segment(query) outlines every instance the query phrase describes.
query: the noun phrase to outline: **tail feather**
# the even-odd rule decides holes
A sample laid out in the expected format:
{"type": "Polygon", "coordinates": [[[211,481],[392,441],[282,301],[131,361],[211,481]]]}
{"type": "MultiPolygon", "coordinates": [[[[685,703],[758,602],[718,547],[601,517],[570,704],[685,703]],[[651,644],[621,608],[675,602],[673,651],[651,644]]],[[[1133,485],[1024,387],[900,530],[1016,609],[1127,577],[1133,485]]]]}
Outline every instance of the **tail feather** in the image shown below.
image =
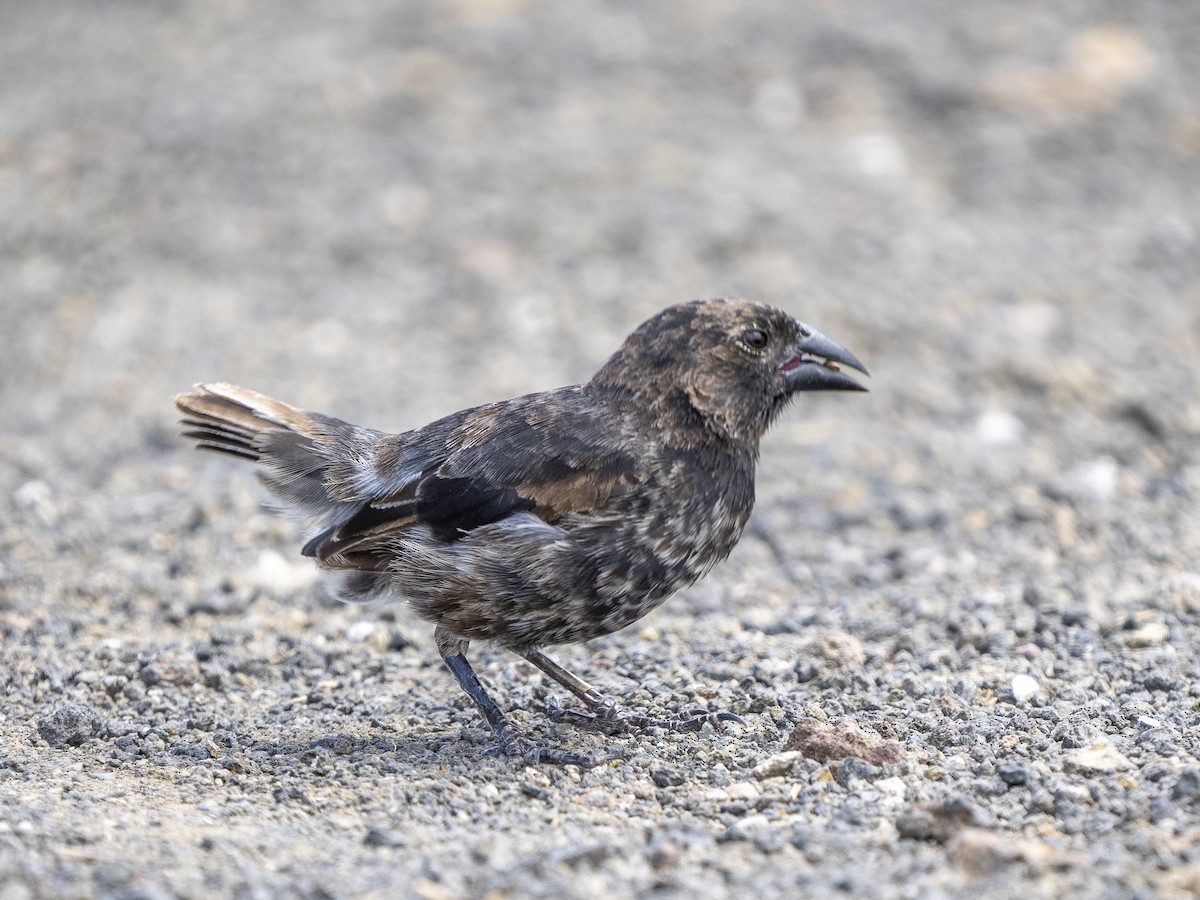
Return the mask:
{"type": "Polygon", "coordinates": [[[227,383],[198,384],[194,392],[177,395],[175,405],[184,415],[184,423],[225,432],[235,432],[242,435],[251,436],[270,430],[287,430],[310,434],[316,431],[317,419],[324,418],[251,390],[227,383]]]}
{"type": "Polygon", "coordinates": [[[181,432],[181,436],[195,440],[197,449],[213,450],[252,461],[259,461],[260,455],[253,447],[249,440],[242,438],[236,438],[228,433],[205,429],[194,429],[181,432]]]}
{"type": "Polygon", "coordinates": [[[260,477],[272,493],[297,513],[322,527],[346,517],[361,503],[361,498],[345,497],[343,468],[368,459],[372,433],[329,416],[306,411],[251,390],[226,383],[199,384],[194,391],[176,396],[175,405],[182,414],[183,436],[192,439],[197,447],[256,462],[262,466],[260,477]]]}
{"type": "Polygon", "coordinates": [[[257,462],[261,455],[255,444],[256,431],[227,420],[222,420],[196,410],[185,408],[184,401],[192,399],[198,395],[181,395],[177,400],[177,407],[186,414],[180,423],[188,427],[180,435],[194,440],[198,448],[223,452],[257,462]]]}

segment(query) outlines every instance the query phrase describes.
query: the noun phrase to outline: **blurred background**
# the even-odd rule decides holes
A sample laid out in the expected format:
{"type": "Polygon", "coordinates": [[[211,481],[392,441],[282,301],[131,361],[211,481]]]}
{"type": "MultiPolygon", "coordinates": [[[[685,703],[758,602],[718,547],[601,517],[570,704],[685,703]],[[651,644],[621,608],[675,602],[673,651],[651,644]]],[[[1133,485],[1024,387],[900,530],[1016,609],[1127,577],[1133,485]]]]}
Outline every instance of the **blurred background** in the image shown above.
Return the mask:
{"type": "Polygon", "coordinates": [[[200,378],[238,380],[302,403],[400,428],[467,404],[586,377],[634,325],[666,304],[697,296],[743,294],[790,308],[874,361],[888,402],[949,411],[1010,388],[1110,391],[1153,406],[1165,387],[1195,426],[1195,369],[1171,362],[1196,356],[1200,155],[1200,14],[1188,3],[1023,2],[999,4],[849,2],[644,4],[518,0],[327,4],[220,1],[202,4],[4,4],[0,12],[0,297],[9,346],[2,360],[7,428],[18,443],[66,425],[91,438],[65,450],[89,472],[99,445],[135,454],[173,392],[200,378]]]}

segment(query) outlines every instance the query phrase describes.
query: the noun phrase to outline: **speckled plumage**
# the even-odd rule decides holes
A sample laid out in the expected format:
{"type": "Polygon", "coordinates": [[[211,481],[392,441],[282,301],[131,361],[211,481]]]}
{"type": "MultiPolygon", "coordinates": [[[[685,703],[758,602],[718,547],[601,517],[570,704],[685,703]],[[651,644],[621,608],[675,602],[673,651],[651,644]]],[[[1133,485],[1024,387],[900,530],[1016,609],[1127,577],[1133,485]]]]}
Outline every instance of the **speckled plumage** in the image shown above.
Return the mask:
{"type": "Polygon", "coordinates": [[[463,655],[470,640],[493,640],[524,655],[583,699],[594,714],[570,713],[570,721],[603,720],[604,726],[671,723],[629,715],[543,656],[541,646],[592,639],[631,624],[724,559],[737,543],[752,509],[758,440],[797,390],[862,388],[836,369],[838,362],[865,371],[853,355],[780,310],[738,299],[695,301],[669,308],[640,326],[589,382],[460,411],[414,431],[389,435],[302,410],[233,385],[205,385],[175,401],[197,446],[258,461],[267,487],[314,529],[303,551],[325,568],[342,572],[347,596],[394,592],[437,627],[438,649],[495,729],[501,751],[529,759],[586,763],[585,757],[530,746],[515,730],[475,680],[463,655]]]}

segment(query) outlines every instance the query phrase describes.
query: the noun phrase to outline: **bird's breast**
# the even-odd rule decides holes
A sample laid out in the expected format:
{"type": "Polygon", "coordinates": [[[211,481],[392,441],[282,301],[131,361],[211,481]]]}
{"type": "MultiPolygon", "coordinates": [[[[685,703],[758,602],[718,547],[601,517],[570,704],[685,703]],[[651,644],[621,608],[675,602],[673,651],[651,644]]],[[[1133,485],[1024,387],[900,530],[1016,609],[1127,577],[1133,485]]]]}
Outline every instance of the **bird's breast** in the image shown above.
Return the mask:
{"type": "Polygon", "coordinates": [[[693,454],[682,454],[661,469],[659,477],[643,485],[617,520],[606,540],[596,548],[599,556],[597,587],[610,597],[648,597],[658,602],[675,590],[693,582],[729,555],[741,536],[753,505],[753,465],[720,467],[700,464],[693,454]]]}

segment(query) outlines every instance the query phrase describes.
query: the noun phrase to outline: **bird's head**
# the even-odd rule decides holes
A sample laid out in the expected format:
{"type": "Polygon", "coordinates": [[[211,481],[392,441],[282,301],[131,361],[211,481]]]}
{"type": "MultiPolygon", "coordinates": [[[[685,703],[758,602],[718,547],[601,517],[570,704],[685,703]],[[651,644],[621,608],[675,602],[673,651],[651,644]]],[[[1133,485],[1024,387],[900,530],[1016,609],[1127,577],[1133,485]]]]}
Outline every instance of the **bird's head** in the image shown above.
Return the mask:
{"type": "Polygon", "coordinates": [[[825,390],[866,391],[863,385],[840,370],[842,365],[868,375],[865,366],[849,351],[810,326],[779,309],[740,299],[723,298],[693,301],[668,308],[639,326],[593,379],[593,384],[619,386],[656,415],[702,417],[708,428],[754,445],[775,417],[797,392],[825,390]]]}

